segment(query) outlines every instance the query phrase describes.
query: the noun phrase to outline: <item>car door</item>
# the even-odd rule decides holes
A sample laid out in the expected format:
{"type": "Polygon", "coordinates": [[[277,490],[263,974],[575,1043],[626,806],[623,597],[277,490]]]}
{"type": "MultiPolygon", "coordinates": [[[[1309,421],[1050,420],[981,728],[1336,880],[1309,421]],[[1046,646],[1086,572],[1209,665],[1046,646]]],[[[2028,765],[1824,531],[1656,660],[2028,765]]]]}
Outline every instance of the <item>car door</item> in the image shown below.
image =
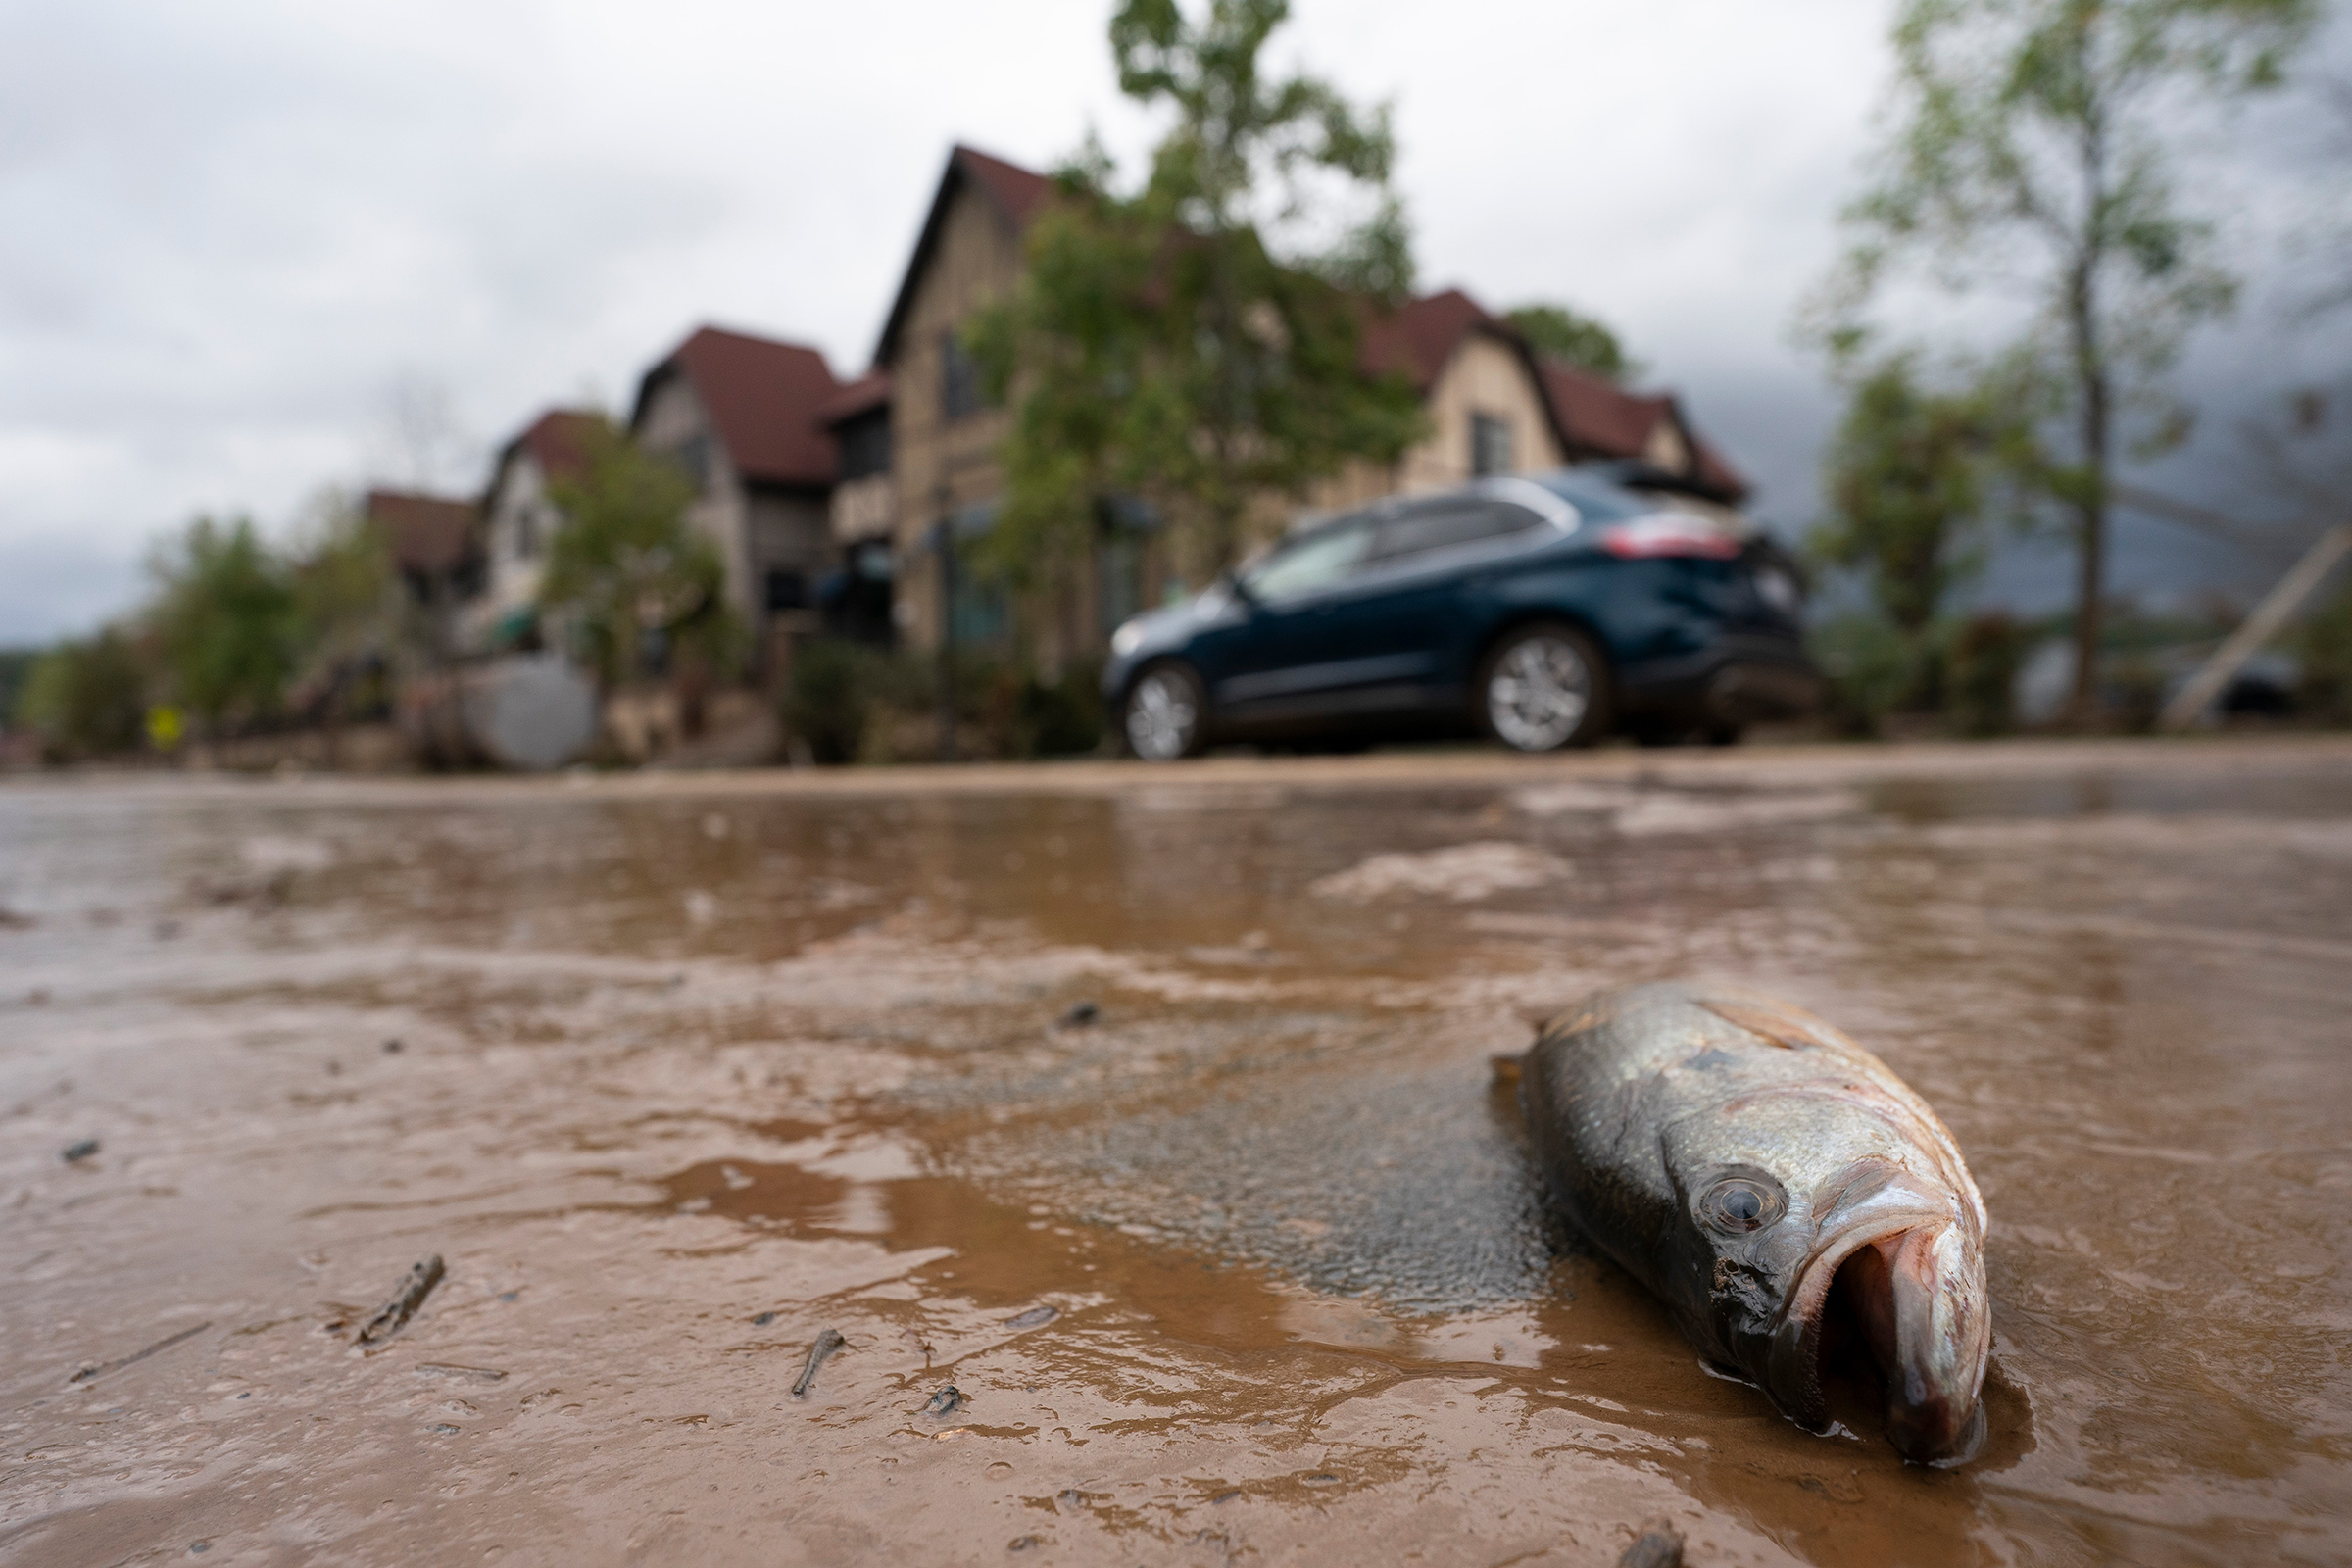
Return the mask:
{"type": "Polygon", "coordinates": [[[1240,613],[1196,640],[1195,657],[1209,687],[1212,704],[1227,716],[1241,720],[1277,717],[1313,709],[1315,695],[1349,675],[1331,666],[1342,660],[1331,641],[1336,610],[1346,603],[1348,584],[1369,559],[1377,532],[1377,517],[1364,514],[1317,527],[1286,541],[1239,575],[1235,591],[1240,613]]]}
{"type": "Polygon", "coordinates": [[[1401,505],[1382,521],[1367,564],[1354,576],[1334,618],[1330,641],[1371,680],[1349,703],[1364,710],[1433,706],[1451,701],[1466,672],[1457,667],[1482,619],[1479,602],[1490,580],[1536,540],[1549,535],[1546,519],[1527,507],[1483,493],[1441,497],[1401,505]]]}

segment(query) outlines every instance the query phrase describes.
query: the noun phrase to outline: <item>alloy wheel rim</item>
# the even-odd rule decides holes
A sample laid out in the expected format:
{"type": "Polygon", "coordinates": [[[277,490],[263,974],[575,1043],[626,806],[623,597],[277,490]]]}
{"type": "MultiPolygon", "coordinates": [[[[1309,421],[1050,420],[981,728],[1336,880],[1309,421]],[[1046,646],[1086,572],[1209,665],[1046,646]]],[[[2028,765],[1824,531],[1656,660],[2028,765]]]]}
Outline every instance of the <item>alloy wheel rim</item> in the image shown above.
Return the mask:
{"type": "Polygon", "coordinates": [[[1158,673],[1147,676],[1138,686],[1127,710],[1127,729],[1130,742],[1138,756],[1154,760],[1178,759],[1189,745],[1198,714],[1184,683],[1172,676],[1158,673]]]}
{"type": "Polygon", "coordinates": [[[1498,662],[1486,690],[1489,714],[1497,735],[1513,748],[1525,751],[1550,750],[1566,743],[1580,727],[1592,702],[1592,675],[1585,659],[1573,645],[1558,637],[1537,636],[1516,643],[1498,662]]]}

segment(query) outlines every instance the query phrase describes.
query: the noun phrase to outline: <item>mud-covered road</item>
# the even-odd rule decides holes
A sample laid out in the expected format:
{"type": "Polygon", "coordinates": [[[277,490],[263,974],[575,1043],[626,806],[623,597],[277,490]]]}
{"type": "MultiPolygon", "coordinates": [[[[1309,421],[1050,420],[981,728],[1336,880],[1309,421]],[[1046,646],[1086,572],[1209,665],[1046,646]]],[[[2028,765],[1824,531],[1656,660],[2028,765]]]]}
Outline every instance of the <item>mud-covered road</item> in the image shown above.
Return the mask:
{"type": "Polygon", "coordinates": [[[31,780],[0,787],[0,1561],[260,1563],[1609,1564],[1649,1520],[1684,1531],[1691,1563],[2343,1563],[2352,1549],[2352,746],[2282,742],[1307,762],[542,783],[31,780]],[[1534,1020],[1600,986],[1695,971],[1775,989],[1847,1028],[1932,1100],[1962,1143],[1991,1211],[1991,1446],[1957,1472],[1904,1468],[1874,1430],[1810,1437],[1697,1361],[1646,1297],[1549,1222],[1488,1058],[1525,1046],[1534,1020]],[[368,1348],[350,1332],[428,1254],[447,1271],[408,1326],[368,1348]],[[822,1330],[847,1342],[791,1394],[822,1330]]]}

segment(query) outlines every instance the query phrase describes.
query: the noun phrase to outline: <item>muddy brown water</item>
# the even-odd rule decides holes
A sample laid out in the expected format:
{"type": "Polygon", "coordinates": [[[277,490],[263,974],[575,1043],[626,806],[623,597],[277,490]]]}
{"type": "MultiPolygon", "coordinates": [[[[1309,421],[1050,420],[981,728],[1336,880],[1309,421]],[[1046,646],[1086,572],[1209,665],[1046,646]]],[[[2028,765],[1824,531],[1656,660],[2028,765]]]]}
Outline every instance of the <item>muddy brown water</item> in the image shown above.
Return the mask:
{"type": "Polygon", "coordinates": [[[12,1562],[1607,1563],[1651,1520],[1683,1530],[1692,1564],[2352,1561],[2352,747],[2309,743],[1280,765],[571,785],[32,781],[0,792],[0,1559],[12,1562]],[[1996,1333],[1987,1453],[1954,1472],[1903,1467],[1866,1417],[1816,1438],[1700,1364],[1644,1295],[1549,1218],[1488,1058],[1525,1046],[1533,1020],[1597,987],[1689,972],[1783,992],[1870,1043],[1943,1113],[1985,1193],[1996,1333]],[[429,1253],[448,1271],[412,1323],[371,1352],[325,1326],[371,1310],[429,1253]],[[803,1399],[789,1392],[825,1328],[846,1337],[803,1399]]]}

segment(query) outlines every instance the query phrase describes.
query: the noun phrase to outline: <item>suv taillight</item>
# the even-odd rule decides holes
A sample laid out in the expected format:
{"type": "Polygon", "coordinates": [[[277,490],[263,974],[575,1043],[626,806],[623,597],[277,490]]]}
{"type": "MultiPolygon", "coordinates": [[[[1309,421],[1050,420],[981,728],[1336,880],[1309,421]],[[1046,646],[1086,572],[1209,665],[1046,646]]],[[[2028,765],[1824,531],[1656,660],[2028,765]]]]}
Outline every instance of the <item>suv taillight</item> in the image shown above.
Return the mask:
{"type": "Polygon", "coordinates": [[[1598,539],[1609,553],[1626,559],[1675,557],[1731,560],[1742,555],[1742,541],[1702,518],[1672,514],[1656,514],[1603,529],[1598,539]]]}

